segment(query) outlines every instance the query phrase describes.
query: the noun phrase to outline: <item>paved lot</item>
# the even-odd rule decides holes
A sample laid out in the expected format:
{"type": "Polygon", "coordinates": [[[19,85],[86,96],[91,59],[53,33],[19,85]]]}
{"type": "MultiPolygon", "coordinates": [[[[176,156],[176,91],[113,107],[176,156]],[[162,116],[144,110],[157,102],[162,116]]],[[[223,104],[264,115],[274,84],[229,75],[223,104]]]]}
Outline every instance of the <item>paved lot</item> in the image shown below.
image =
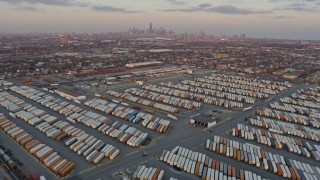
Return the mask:
{"type": "MultiPolygon", "coordinates": [[[[134,124],[106,114],[83,105],[77,105],[87,110],[91,110],[97,113],[124,123],[143,131],[149,133],[153,140],[151,144],[145,147],[133,148],[117,141],[113,138],[104,135],[96,130],[79,123],[75,124],[76,127],[80,128],[102,140],[119,148],[121,153],[118,158],[113,161],[104,160],[100,165],[94,166],[86,161],[84,158],[77,155],[60,142],[56,142],[48,138],[40,132],[30,125],[21,120],[15,120],[19,126],[29,131],[33,135],[59,150],[62,156],[77,164],[76,169],[67,178],[84,179],[113,179],[116,172],[122,171],[128,169],[132,169],[139,164],[146,164],[147,166],[160,167],[165,170],[165,179],[172,177],[180,179],[198,179],[197,177],[186,173],[177,171],[173,169],[168,165],[155,159],[155,157],[159,156],[163,150],[171,150],[176,146],[180,146],[192,149],[196,151],[202,152],[226,163],[235,165],[254,172],[270,179],[280,179],[278,176],[249,165],[230,159],[206,150],[203,145],[207,138],[211,138],[215,135],[224,136],[232,138],[227,132],[238,123],[243,123],[246,117],[252,116],[255,108],[260,107],[265,107],[271,102],[277,101],[281,97],[287,96],[298,89],[306,87],[306,85],[302,84],[291,89],[277,96],[270,100],[264,101],[260,101],[253,106],[253,109],[244,112],[240,110],[232,110],[233,116],[231,119],[226,117],[227,120],[221,121],[218,125],[213,128],[211,133],[200,128],[195,128],[187,124],[190,116],[200,113],[207,112],[214,109],[219,110],[230,110],[224,108],[208,105],[203,103],[203,107],[192,111],[184,110],[178,115],[178,121],[171,121],[173,127],[168,134],[162,134],[148,129],[139,124],[134,124]],[[143,151],[148,151],[148,156],[142,157],[143,151]]],[[[15,93],[9,92],[16,96],[37,107],[44,110],[50,114],[55,116],[62,120],[66,121],[65,117],[45,107],[15,93]]],[[[285,156],[304,161],[309,161],[307,159],[285,151],[277,151],[268,147],[264,147],[269,151],[276,152],[285,156]]],[[[162,111],[156,109],[156,115],[164,118],[167,114],[162,111]]],[[[166,80],[162,79],[155,80],[154,82],[180,80],[179,77],[166,80]]],[[[67,100],[53,93],[53,95],[72,104],[76,103],[67,100]]],[[[128,86],[119,86],[119,91],[123,91],[128,86]]],[[[135,103],[128,102],[132,107],[135,103]]],[[[235,139],[239,141],[244,141],[239,138],[235,139]]],[[[46,174],[43,171],[36,172],[46,174]]],[[[316,165],[314,160],[311,164],[316,165]]],[[[36,162],[34,167],[38,167],[36,162]]],[[[101,90],[102,93],[107,90],[101,90]]],[[[5,110],[0,108],[3,111],[7,113],[5,110]]],[[[250,142],[254,144],[255,142],[250,142]]]]}

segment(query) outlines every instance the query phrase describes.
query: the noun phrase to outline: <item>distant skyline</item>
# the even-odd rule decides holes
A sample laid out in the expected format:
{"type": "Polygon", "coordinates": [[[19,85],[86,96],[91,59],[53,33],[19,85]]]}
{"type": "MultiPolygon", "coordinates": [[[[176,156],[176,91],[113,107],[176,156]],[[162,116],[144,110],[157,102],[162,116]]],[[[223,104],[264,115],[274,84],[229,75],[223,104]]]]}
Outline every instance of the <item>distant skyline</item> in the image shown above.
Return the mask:
{"type": "Polygon", "coordinates": [[[124,32],[134,26],[141,29],[148,27],[151,21],[154,27],[158,27],[162,26],[177,33],[192,32],[202,31],[208,34],[216,35],[223,34],[246,34],[253,37],[270,38],[311,39],[320,40],[320,0],[196,0],[198,1],[189,0],[89,0],[0,0],[0,33],[65,32],[91,32],[95,33],[108,32],[124,32]]]}

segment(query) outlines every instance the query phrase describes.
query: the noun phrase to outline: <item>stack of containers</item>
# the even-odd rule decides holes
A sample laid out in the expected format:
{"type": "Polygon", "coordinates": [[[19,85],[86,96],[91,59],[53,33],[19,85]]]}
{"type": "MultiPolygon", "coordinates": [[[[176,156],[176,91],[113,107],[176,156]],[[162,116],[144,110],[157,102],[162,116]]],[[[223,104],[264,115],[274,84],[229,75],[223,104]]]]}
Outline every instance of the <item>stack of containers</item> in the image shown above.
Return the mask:
{"type": "Polygon", "coordinates": [[[180,83],[176,84],[179,86],[183,86],[185,88],[183,89],[188,89],[188,91],[194,92],[202,94],[205,94],[210,96],[221,97],[231,100],[243,102],[251,104],[255,103],[256,99],[255,98],[244,95],[238,93],[230,92],[225,92],[221,90],[214,90],[201,87],[203,86],[201,82],[197,82],[186,80],[185,80],[180,83]]]}
{"type": "Polygon", "coordinates": [[[9,120],[2,114],[0,114],[0,128],[7,133],[8,137],[9,136],[22,146],[23,148],[39,160],[40,164],[41,163],[47,168],[53,172],[57,175],[61,177],[65,177],[67,175],[75,168],[75,164],[71,162],[70,162],[59,155],[58,154],[54,149],[41,142],[36,139],[26,131],[17,126],[17,125],[9,120]]]}
{"type": "Polygon", "coordinates": [[[151,101],[140,98],[137,97],[130,94],[126,93],[121,94],[121,93],[111,90],[110,90],[106,92],[108,95],[115,96],[116,94],[120,94],[120,98],[123,99],[125,99],[132,102],[141,104],[145,106],[151,107],[165,111],[175,114],[179,113],[179,109],[171,106],[159,103],[155,103],[151,101]]]}
{"type": "Polygon", "coordinates": [[[279,121],[267,118],[261,117],[262,116],[257,116],[255,120],[255,118],[250,118],[250,123],[253,125],[267,129],[274,129],[280,131],[281,131],[286,134],[295,136],[311,140],[318,142],[320,142],[320,130],[311,128],[306,126],[279,121]]]}
{"type": "Polygon", "coordinates": [[[193,151],[189,149],[178,146],[176,146],[172,151],[168,151],[164,150],[160,156],[160,160],[174,167],[182,170],[191,174],[193,174],[203,179],[229,179],[234,180],[238,179],[243,180],[258,179],[262,179],[260,176],[252,172],[241,169],[228,164],[221,161],[216,160],[205,154],[198,152],[193,151]]]}
{"type": "Polygon", "coordinates": [[[269,89],[273,90],[282,91],[287,90],[285,89],[289,88],[293,86],[289,83],[287,82],[279,82],[266,80],[262,80],[247,78],[239,76],[226,75],[222,74],[213,74],[210,76],[204,78],[208,79],[221,82],[235,83],[238,84],[247,85],[256,87],[269,89]]]}
{"type": "Polygon", "coordinates": [[[303,142],[297,139],[286,136],[281,135],[282,133],[283,132],[275,129],[269,129],[269,131],[266,131],[261,129],[257,129],[240,124],[238,124],[237,127],[232,129],[232,135],[234,136],[243,138],[247,140],[255,140],[259,143],[262,144],[278,149],[284,149],[283,148],[283,146],[287,147],[285,148],[286,149],[293,153],[297,154],[302,155],[308,158],[311,158],[311,154],[315,160],[319,160],[320,151],[320,146],[316,144],[306,143],[308,142],[303,142]]]}
{"type": "Polygon", "coordinates": [[[190,85],[205,88],[213,90],[219,90],[217,91],[227,92],[240,95],[247,96],[264,99],[266,99],[270,96],[268,94],[254,91],[243,89],[241,87],[239,88],[228,87],[224,86],[216,85],[199,81],[184,80],[184,81],[180,82],[187,85],[190,85]]]}
{"type": "Polygon", "coordinates": [[[156,180],[162,180],[164,176],[164,170],[159,169],[161,168],[157,168],[149,167],[149,168],[144,165],[139,165],[135,171],[134,171],[133,175],[133,179],[139,179],[156,180]]]}
{"type": "Polygon", "coordinates": [[[178,95],[174,95],[179,92],[176,91],[182,92],[187,95],[188,98],[193,100],[193,99],[197,101],[201,101],[205,103],[214,105],[218,106],[222,106],[228,108],[243,108],[243,103],[241,102],[231,101],[223,99],[213,97],[202,94],[197,93],[193,93],[189,92],[189,88],[185,85],[168,82],[166,83],[160,83],[161,86],[169,87],[174,88],[179,90],[173,90],[177,92],[174,94],[172,95],[176,96],[178,95]],[[184,90],[185,91],[180,91],[180,90],[184,90]]]}
{"type": "MultiPolygon", "coordinates": [[[[320,103],[312,101],[304,100],[297,99],[293,99],[289,97],[283,97],[285,98],[280,98],[280,102],[293,105],[300,105],[298,106],[309,108],[320,109],[320,103]]],[[[294,94],[295,98],[299,96],[294,94]]]]}
{"type": "Polygon", "coordinates": [[[99,99],[96,98],[85,102],[85,105],[104,112],[107,114],[109,114],[134,123],[138,123],[142,121],[142,125],[148,128],[162,133],[166,133],[169,129],[171,124],[169,120],[165,120],[146,113],[141,112],[137,110],[132,109],[128,107],[124,107],[111,102],[105,101],[107,100],[99,99]]]}
{"type": "Polygon", "coordinates": [[[268,108],[260,108],[256,110],[256,114],[262,116],[270,117],[276,119],[283,121],[291,122],[301,124],[308,126],[310,126],[316,128],[320,128],[320,122],[318,122],[316,118],[314,118],[302,115],[286,112],[275,110],[268,108]]]}
{"type": "MultiPolygon", "coordinates": [[[[30,114],[34,115],[33,114],[23,110],[26,109],[31,109],[35,110],[36,108],[28,104],[24,103],[22,103],[23,105],[22,110],[15,113],[16,116],[26,121],[30,124],[34,126],[40,131],[44,133],[49,137],[55,140],[59,141],[64,139],[70,136],[76,137],[78,141],[76,142],[79,144],[70,144],[70,149],[79,154],[79,150],[83,149],[82,146],[84,146],[88,144],[90,144],[90,142],[84,140],[91,138],[90,140],[93,138],[97,140],[97,139],[83,131],[70,125],[69,123],[61,121],[56,120],[57,118],[48,114],[42,115],[44,116],[38,117],[30,116],[30,114]],[[49,121],[45,120],[49,119],[49,121]],[[50,120],[54,119],[54,121],[50,120]]],[[[98,153],[104,144],[101,140],[98,140],[101,146],[96,145],[96,150],[98,153]]],[[[14,96],[13,96],[8,93],[7,92],[7,96],[4,97],[8,99],[13,99],[14,96]]],[[[113,154],[109,155],[109,157],[113,155],[115,159],[115,157],[119,154],[119,150],[113,154]]],[[[89,161],[94,163],[94,161],[92,161],[96,158],[91,158],[94,159],[89,161]]],[[[16,101],[18,98],[15,97],[16,101]]],[[[0,93],[0,97],[2,97],[1,95],[0,93]]],[[[114,149],[118,150],[117,148],[114,149]]]]}
{"type": "MultiPolygon", "coordinates": [[[[34,94],[38,94],[39,99],[35,100],[39,103],[65,116],[67,120],[73,123],[80,122],[84,124],[89,127],[96,129],[103,129],[107,127],[111,120],[105,117],[91,111],[87,111],[81,108],[76,105],[70,104],[64,101],[62,101],[44,93],[36,90],[32,88],[25,86],[20,87],[12,87],[12,90],[27,97],[34,97],[29,93],[34,94]]],[[[111,137],[117,138],[118,141],[123,142],[131,146],[139,146],[145,141],[148,136],[148,133],[136,133],[135,128],[132,128],[122,123],[117,122],[116,131],[112,133],[108,133],[102,132],[111,137]],[[132,135],[135,137],[126,141],[120,141],[121,135],[132,135]],[[135,136],[134,135],[138,134],[140,136],[135,136]],[[132,134],[134,131],[136,134],[132,134]]]]}
{"type": "Polygon", "coordinates": [[[267,171],[270,171],[283,177],[293,179],[318,179],[320,172],[320,168],[295,160],[284,157],[278,154],[276,154],[262,150],[259,146],[257,146],[247,143],[242,143],[222,137],[214,136],[213,140],[207,140],[206,145],[207,149],[216,153],[221,154],[227,157],[233,158],[235,160],[241,161],[255,166],[259,168],[262,168],[267,171]]]}
{"type": "Polygon", "coordinates": [[[146,98],[160,102],[166,103],[177,107],[180,107],[191,110],[191,109],[195,109],[198,104],[191,101],[175,97],[169,96],[146,90],[143,90],[135,88],[131,88],[124,91],[127,93],[129,93],[133,95],[138,95],[138,96],[146,98]]]}

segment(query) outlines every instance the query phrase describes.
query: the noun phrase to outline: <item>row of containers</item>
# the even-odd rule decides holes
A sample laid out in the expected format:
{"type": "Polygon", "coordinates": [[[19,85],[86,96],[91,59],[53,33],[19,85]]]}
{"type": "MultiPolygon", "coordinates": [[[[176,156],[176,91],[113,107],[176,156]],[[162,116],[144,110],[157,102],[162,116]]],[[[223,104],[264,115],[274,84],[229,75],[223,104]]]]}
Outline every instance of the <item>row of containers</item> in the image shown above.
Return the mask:
{"type": "Polygon", "coordinates": [[[171,151],[164,150],[160,156],[160,160],[170,165],[171,166],[197,176],[204,180],[212,180],[210,179],[218,180],[222,180],[229,179],[234,180],[238,179],[243,180],[260,180],[265,179],[251,171],[244,170],[240,168],[231,165],[215,159],[205,154],[199,152],[193,151],[189,149],[177,146],[171,151]]]}
{"type": "Polygon", "coordinates": [[[148,167],[144,166],[146,165],[141,165],[137,167],[133,174],[133,179],[142,180],[162,180],[164,176],[164,170],[161,170],[160,168],[148,167]]]}
{"type": "Polygon", "coordinates": [[[298,90],[297,93],[293,93],[291,96],[292,98],[299,99],[303,100],[314,101],[318,103],[320,103],[319,95],[320,91],[320,87],[315,87],[313,88],[309,87],[301,90],[298,90]]]}
{"type": "Polygon", "coordinates": [[[217,136],[212,139],[208,139],[206,143],[206,148],[209,150],[227,157],[232,158],[235,160],[243,162],[247,164],[255,166],[261,169],[275,173],[282,177],[287,178],[294,180],[316,180],[320,178],[320,168],[318,167],[312,166],[309,164],[285,157],[281,155],[265,151],[258,146],[248,143],[243,143],[236,141],[223,137],[217,136]]]}
{"type": "Polygon", "coordinates": [[[133,109],[129,107],[124,107],[117,104],[111,101],[103,99],[98,98],[94,98],[94,99],[88,101],[84,103],[86,105],[90,107],[105,113],[125,120],[134,123],[140,123],[141,121],[142,126],[146,127],[149,129],[162,133],[167,133],[171,125],[170,121],[155,116],[148,113],[145,113],[135,109],[133,109]]]}
{"type": "MultiPolygon", "coordinates": [[[[206,83],[200,82],[196,82],[188,80],[185,80],[180,83],[176,83],[175,85],[180,88],[182,88],[191,92],[208,95],[208,96],[224,98],[230,100],[248,103],[249,104],[253,104],[256,102],[256,98],[249,95],[244,95],[237,93],[223,92],[225,91],[215,90],[201,87],[206,83]]],[[[265,96],[260,96],[257,98],[265,98],[265,96]]]]}
{"type": "Polygon", "coordinates": [[[259,108],[257,109],[256,110],[256,114],[262,116],[273,118],[278,120],[290,122],[305,125],[305,126],[309,126],[320,129],[320,122],[315,118],[303,115],[297,114],[294,113],[281,111],[268,108],[259,108]]]}
{"type": "MultiPolygon", "coordinates": [[[[285,103],[273,102],[275,103],[270,103],[270,107],[273,109],[284,111],[290,112],[293,113],[299,114],[307,116],[311,116],[320,112],[320,108],[318,109],[314,109],[307,107],[300,106],[298,105],[294,105],[285,103]]],[[[280,100],[281,102],[281,99],[280,100]]]]}
{"type": "Polygon", "coordinates": [[[98,130],[104,134],[110,137],[116,138],[120,142],[122,142],[130,146],[136,147],[142,145],[148,137],[148,133],[145,133],[133,127],[127,125],[118,121],[110,119],[104,116],[98,114],[92,111],[85,110],[77,105],[74,105],[60,99],[26,86],[22,87],[12,87],[11,89],[16,92],[52,110],[65,116],[67,120],[73,123],[77,122],[82,123],[87,126],[98,130]]]}
{"type": "Polygon", "coordinates": [[[234,94],[239,95],[239,97],[244,96],[252,97],[255,98],[266,99],[270,96],[268,94],[254,91],[246,90],[248,89],[234,88],[226,86],[214,85],[215,84],[206,83],[206,79],[202,78],[198,78],[193,81],[191,80],[185,80],[180,83],[191,86],[190,88],[194,88],[196,87],[200,88],[197,90],[210,90],[212,91],[207,91],[212,94],[216,94],[218,92],[222,92],[234,94]]]}
{"type": "Polygon", "coordinates": [[[67,175],[75,168],[75,164],[69,161],[62,157],[51,147],[43,143],[36,139],[26,131],[18,126],[13,122],[9,120],[2,114],[0,114],[0,128],[9,136],[13,139],[23,148],[28,152],[34,156],[38,161],[51,171],[58,176],[63,177],[67,175]]]}
{"type": "Polygon", "coordinates": [[[201,107],[201,103],[188,100],[180,98],[162,94],[155,92],[147,90],[144,90],[136,88],[131,88],[126,90],[125,91],[125,92],[130,94],[139,96],[145,98],[150,99],[155,101],[172,105],[178,107],[184,108],[190,110],[194,109],[199,108],[201,107]]]}
{"type": "Polygon", "coordinates": [[[161,83],[158,85],[147,85],[143,86],[143,90],[144,89],[156,92],[163,94],[166,94],[172,96],[188,99],[209,104],[227,108],[243,108],[243,103],[239,102],[231,101],[220,98],[211,97],[203,94],[193,93],[186,90],[181,90],[171,82],[166,82],[168,83],[161,83]]]}
{"type": "Polygon", "coordinates": [[[222,98],[222,99],[234,101],[242,103],[254,104],[256,100],[256,99],[252,97],[244,96],[236,94],[229,93],[218,91],[207,89],[202,88],[194,86],[192,86],[181,83],[165,82],[167,83],[160,83],[160,85],[170,87],[177,89],[182,90],[189,92],[192,92],[196,94],[202,94],[211,97],[218,98],[222,98]]]}
{"type": "MultiPolygon", "coordinates": [[[[295,105],[301,107],[317,109],[320,109],[320,104],[319,102],[315,102],[307,100],[303,100],[295,98],[296,99],[288,97],[283,97],[285,98],[280,98],[280,102],[292,105],[295,105]]],[[[305,109],[301,112],[302,111],[298,111],[302,113],[300,114],[311,114],[312,112],[312,110],[305,110],[305,109]]]]}
{"type": "Polygon", "coordinates": [[[179,113],[179,109],[175,107],[164,104],[151,101],[134,96],[128,93],[120,93],[116,91],[110,90],[106,92],[106,94],[111,96],[123,99],[139,104],[149,107],[150,107],[164,111],[174,114],[178,114],[179,113]]]}
{"type": "Polygon", "coordinates": [[[271,89],[272,88],[264,87],[254,86],[254,84],[247,83],[243,84],[238,82],[237,83],[233,82],[227,82],[219,80],[213,79],[212,78],[210,79],[207,77],[203,77],[205,78],[195,78],[194,81],[199,82],[206,83],[206,84],[214,86],[218,86],[218,88],[232,88],[232,91],[237,90],[246,90],[250,92],[262,93],[267,95],[267,96],[271,95],[275,95],[279,93],[279,91],[271,89]]]}
{"type": "Polygon", "coordinates": [[[317,142],[320,142],[320,130],[318,129],[311,128],[307,126],[290,123],[281,121],[274,120],[269,118],[265,118],[260,116],[256,116],[255,118],[250,118],[250,121],[251,125],[257,126],[266,129],[270,129],[277,130],[277,133],[287,135],[297,136],[298,137],[303,138],[317,142]]]}
{"type": "Polygon", "coordinates": [[[233,83],[250,86],[261,88],[269,89],[277,91],[283,91],[287,89],[292,87],[292,84],[286,81],[284,82],[273,81],[267,80],[258,79],[242,77],[240,76],[231,75],[217,74],[212,74],[211,76],[207,76],[204,78],[219,82],[224,82],[233,83]]]}
{"type": "Polygon", "coordinates": [[[290,152],[310,158],[313,157],[316,161],[320,161],[320,147],[318,144],[314,144],[294,138],[279,134],[279,131],[281,134],[281,131],[273,129],[269,129],[269,131],[268,131],[261,129],[257,129],[252,127],[246,126],[242,124],[238,124],[237,127],[232,129],[232,135],[236,137],[240,137],[244,139],[257,142],[276,149],[281,149],[286,150],[290,152]]]}
{"type": "Polygon", "coordinates": [[[62,141],[68,138],[72,138],[76,140],[71,144],[64,144],[67,146],[73,151],[79,155],[82,155],[90,162],[97,164],[104,158],[97,158],[100,160],[95,160],[96,158],[91,159],[87,159],[87,155],[84,153],[79,153],[85,150],[89,153],[96,151],[100,152],[104,145],[113,148],[109,151],[100,153],[104,153],[107,158],[113,159],[117,157],[120,152],[117,148],[109,144],[105,144],[102,140],[100,140],[80,129],[73,126],[68,122],[58,120],[58,117],[52,116],[41,110],[24,102],[24,101],[6,92],[2,92],[4,93],[0,93],[0,105],[4,107],[10,111],[10,115],[14,118],[19,118],[25,121],[43,133],[48,137],[54,140],[58,141],[62,141]],[[44,112],[41,114],[34,113],[40,111],[44,112]]]}

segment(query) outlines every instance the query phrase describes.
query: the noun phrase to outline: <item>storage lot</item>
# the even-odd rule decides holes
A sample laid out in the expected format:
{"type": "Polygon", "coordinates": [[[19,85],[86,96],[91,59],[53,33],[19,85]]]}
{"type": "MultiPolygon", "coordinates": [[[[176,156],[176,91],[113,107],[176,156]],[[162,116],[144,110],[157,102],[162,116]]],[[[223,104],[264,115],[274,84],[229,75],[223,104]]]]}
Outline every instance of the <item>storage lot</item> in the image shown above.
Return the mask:
{"type": "MultiPolygon", "coordinates": [[[[129,105],[114,102],[111,100],[121,100],[121,98],[111,96],[107,96],[104,100],[108,103],[113,103],[123,107],[133,109],[134,106],[139,106],[142,112],[147,109],[152,109],[154,112],[153,116],[169,121],[172,128],[166,133],[161,133],[143,126],[141,122],[138,124],[123,117],[105,113],[104,107],[96,108],[98,106],[92,104],[94,101],[86,105],[73,102],[65,99],[55,94],[49,93],[34,87],[36,90],[68,103],[72,109],[77,107],[101,116],[104,116],[111,120],[114,120],[148,134],[152,142],[148,145],[140,147],[131,147],[113,137],[103,134],[99,130],[99,126],[95,127],[95,123],[88,123],[78,122],[74,119],[77,123],[73,124],[71,119],[66,119],[72,114],[57,112],[50,108],[49,103],[54,101],[39,103],[9,90],[9,93],[23,100],[29,104],[52,115],[65,122],[67,122],[79,129],[84,130],[89,134],[101,139],[105,142],[119,148],[120,154],[114,161],[104,160],[97,166],[80,157],[63,144],[46,137],[40,132],[33,127],[18,118],[13,120],[18,124],[23,128],[31,132],[34,137],[45,138],[50,146],[55,147],[50,143],[59,144],[58,149],[59,152],[64,151],[63,157],[70,157],[70,161],[80,164],[68,177],[76,176],[83,179],[96,178],[108,179],[114,178],[116,173],[128,169],[132,171],[140,164],[144,164],[148,167],[159,167],[165,171],[164,179],[168,179],[171,177],[178,179],[184,178],[193,179],[198,179],[196,175],[171,167],[167,162],[159,161],[161,155],[164,150],[171,151],[177,146],[184,147],[196,152],[200,152],[223,163],[248,170],[265,178],[281,179],[279,175],[258,168],[240,161],[236,161],[219,153],[215,153],[206,149],[205,144],[207,139],[212,139],[216,136],[220,136],[244,143],[249,142],[255,145],[263,147],[267,151],[274,153],[304,162],[308,161],[309,165],[316,166],[318,162],[311,158],[291,153],[284,148],[277,151],[274,147],[258,143],[254,141],[232,136],[232,131],[228,131],[243,123],[246,117],[252,116],[253,112],[259,107],[264,108],[270,108],[268,104],[273,104],[281,98],[289,96],[298,89],[305,87],[305,85],[299,85],[282,94],[279,89],[279,96],[275,96],[270,93],[267,100],[255,97],[258,100],[252,105],[254,110],[244,111],[240,109],[233,109],[210,105],[206,103],[201,103],[202,107],[191,110],[179,107],[180,113],[176,115],[177,121],[171,119],[167,116],[168,112],[129,101],[125,100],[123,102],[129,105]],[[196,114],[213,110],[229,110],[234,116],[229,120],[223,120],[215,127],[210,131],[204,131],[201,129],[195,128],[187,124],[187,119],[196,114]],[[144,150],[148,152],[147,156],[143,157],[144,150]]],[[[293,132],[293,128],[300,130],[302,132],[290,135],[290,137],[299,139],[300,141],[305,140],[310,143],[318,143],[315,128],[309,124],[302,126],[281,125],[281,127],[288,127],[285,129],[276,129],[279,124],[269,121],[262,125],[254,125],[248,121],[243,125],[255,128],[263,128],[266,132],[270,128],[286,132],[293,132]],[[265,125],[269,123],[268,129],[265,125]]],[[[124,94],[126,89],[134,87],[126,86],[115,91],[124,94]]],[[[86,102],[94,100],[93,93],[86,102]]],[[[179,98],[192,101],[190,98],[179,97],[179,98]]],[[[0,109],[8,114],[8,110],[0,109]]],[[[248,91],[253,91],[253,89],[248,89],[248,91]]],[[[148,99],[150,101],[155,102],[154,100],[148,99]]],[[[311,105],[313,110],[315,106],[311,105]]],[[[282,123],[287,121],[278,121],[282,123]]],[[[108,87],[104,92],[107,92],[108,87]]],[[[144,88],[138,87],[142,90],[144,88]]],[[[143,97],[138,98],[147,99],[143,97]]],[[[304,145],[303,147],[308,148],[304,145]]]]}

